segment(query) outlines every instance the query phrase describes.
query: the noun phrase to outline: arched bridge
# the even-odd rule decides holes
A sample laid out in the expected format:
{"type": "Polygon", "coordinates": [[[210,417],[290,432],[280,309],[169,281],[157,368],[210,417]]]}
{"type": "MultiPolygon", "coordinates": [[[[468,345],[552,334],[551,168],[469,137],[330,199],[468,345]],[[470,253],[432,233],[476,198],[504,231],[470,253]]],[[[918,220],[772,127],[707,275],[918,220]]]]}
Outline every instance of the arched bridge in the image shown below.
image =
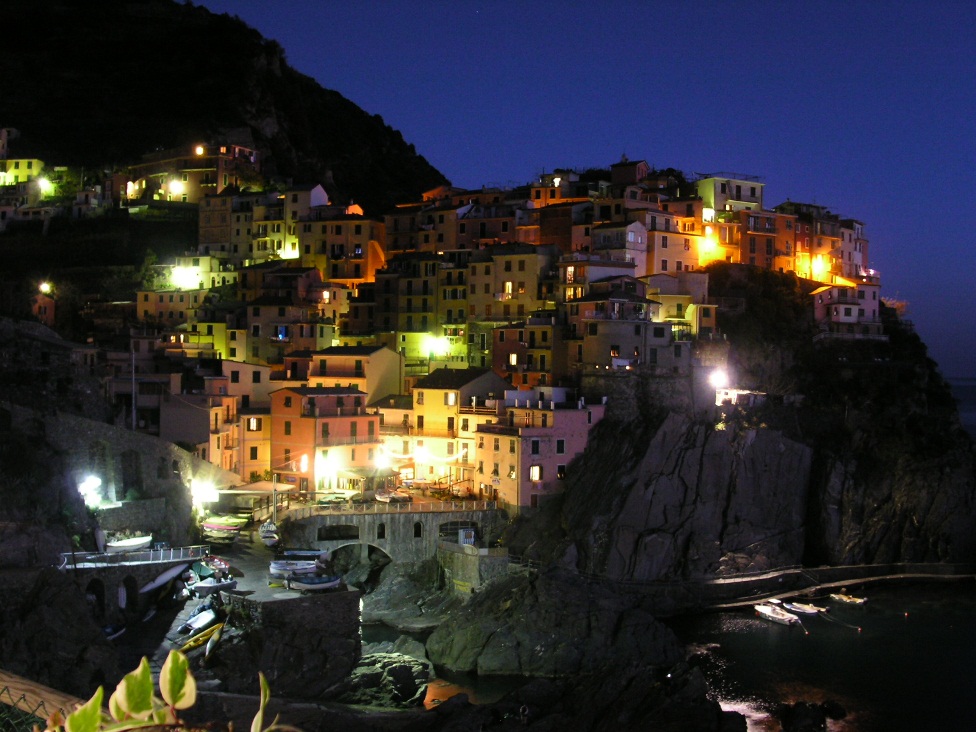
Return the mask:
{"type": "Polygon", "coordinates": [[[444,540],[461,543],[462,534],[480,543],[503,527],[507,520],[507,513],[496,508],[495,502],[477,501],[425,503],[373,504],[351,508],[330,508],[319,506],[292,507],[279,521],[284,543],[288,546],[325,551],[351,545],[374,546],[385,552],[395,563],[410,563],[432,558],[436,555],[438,542],[444,540]]]}

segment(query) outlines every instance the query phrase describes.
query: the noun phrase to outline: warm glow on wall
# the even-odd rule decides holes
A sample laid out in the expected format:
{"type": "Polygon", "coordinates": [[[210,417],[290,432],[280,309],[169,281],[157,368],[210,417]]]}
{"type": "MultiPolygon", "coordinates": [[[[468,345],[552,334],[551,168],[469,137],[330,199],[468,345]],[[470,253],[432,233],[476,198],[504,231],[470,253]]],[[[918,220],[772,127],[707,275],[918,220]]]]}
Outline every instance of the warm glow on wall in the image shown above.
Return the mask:
{"type": "Polygon", "coordinates": [[[424,341],[425,344],[424,351],[434,356],[444,356],[448,354],[450,349],[450,342],[445,338],[441,337],[441,338],[429,336],[424,341]]]}
{"type": "Polygon", "coordinates": [[[706,227],[706,234],[699,240],[698,251],[699,265],[703,266],[713,261],[720,260],[723,258],[721,250],[718,244],[717,237],[710,227],[706,227]]]}
{"type": "Polygon", "coordinates": [[[816,255],[812,261],[811,273],[812,279],[819,281],[823,281],[824,276],[826,275],[829,269],[825,258],[821,255],[816,255]]]}
{"type": "Polygon", "coordinates": [[[199,269],[194,267],[178,267],[173,268],[171,272],[171,282],[174,287],[180,289],[195,289],[199,286],[200,280],[199,269]]]}

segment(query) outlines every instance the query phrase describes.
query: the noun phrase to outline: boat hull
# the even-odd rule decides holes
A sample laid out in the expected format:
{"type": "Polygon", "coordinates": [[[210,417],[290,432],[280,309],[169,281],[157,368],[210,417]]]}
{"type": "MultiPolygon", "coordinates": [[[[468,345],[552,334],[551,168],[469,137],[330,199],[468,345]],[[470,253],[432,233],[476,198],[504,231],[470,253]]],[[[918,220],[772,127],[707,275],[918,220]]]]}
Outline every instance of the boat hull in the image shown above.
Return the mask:
{"type": "Polygon", "coordinates": [[[799,618],[795,615],[780,608],[772,605],[755,605],[754,608],[757,614],[763,618],[779,624],[787,625],[791,625],[799,622],[799,618]]]}
{"type": "Polygon", "coordinates": [[[342,576],[331,576],[329,577],[292,575],[286,578],[284,584],[287,589],[298,590],[305,592],[325,591],[338,588],[341,584],[342,580],[342,576]]]}
{"type": "Polygon", "coordinates": [[[111,553],[118,553],[145,550],[149,548],[152,542],[152,536],[137,537],[109,542],[106,545],[106,552],[111,553]]]}

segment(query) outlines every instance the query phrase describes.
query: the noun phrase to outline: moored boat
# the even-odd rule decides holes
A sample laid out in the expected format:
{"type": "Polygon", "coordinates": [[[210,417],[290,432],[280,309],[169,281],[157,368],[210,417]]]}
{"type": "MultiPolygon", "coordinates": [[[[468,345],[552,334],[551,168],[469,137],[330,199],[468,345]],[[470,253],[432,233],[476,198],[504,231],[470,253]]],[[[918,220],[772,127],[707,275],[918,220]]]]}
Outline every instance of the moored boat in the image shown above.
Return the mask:
{"type": "Polygon", "coordinates": [[[206,597],[221,591],[227,591],[235,589],[238,583],[237,580],[229,577],[217,579],[215,575],[206,579],[200,580],[187,588],[199,597],[206,597]]]}
{"type": "Polygon", "coordinates": [[[867,598],[854,596],[844,593],[833,593],[828,596],[834,600],[848,604],[854,604],[858,605],[866,603],[867,598]]]}
{"type": "Polygon", "coordinates": [[[280,540],[280,536],[277,525],[273,521],[269,520],[260,525],[258,532],[260,540],[268,547],[273,547],[277,546],[280,540]]]}
{"type": "Polygon", "coordinates": [[[785,610],[777,604],[765,603],[754,605],[754,609],[759,616],[780,624],[789,625],[799,622],[799,617],[785,610]]]}
{"type": "Polygon", "coordinates": [[[338,588],[342,582],[342,575],[327,576],[313,575],[290,575],[285,578],[284,584],[287,589],[298,590],[305,592],[314,591],[321,591],[338,588]]]}
{"type": "Polygon", "coordinates": [[[275,560],[270,563],[269,572],[272,577],[286,578],[290,575],[310,575],[315,573],[317,569],[315,561],[295,560],[275,560]]]}
{"type": "Polygon", "coordinates": [[[827,612],[829,608],[801,602],[787,602],[783,605],[786,610],[796,613],[809,614],[811,615],[823,612],[827,612]]]}
{"type": "Polygon", "coordinates": [[[111,553],[118,553],[145,550],[149,548],[152,542],[152,535],[132,537],[108,541],[105,546],[106,552],[111,553]]]}

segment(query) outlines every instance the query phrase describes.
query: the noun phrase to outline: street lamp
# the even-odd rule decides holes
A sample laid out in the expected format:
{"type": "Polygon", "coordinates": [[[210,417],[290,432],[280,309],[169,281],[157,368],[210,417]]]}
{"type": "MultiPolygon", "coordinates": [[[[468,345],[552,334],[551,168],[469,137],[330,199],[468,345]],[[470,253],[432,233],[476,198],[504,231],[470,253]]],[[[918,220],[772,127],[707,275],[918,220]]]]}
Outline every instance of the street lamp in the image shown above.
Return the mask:
{"type": "Polygon", "coordinates": [[[102,480],[96,476],[92,475],[87,475],[78,485],[78,489],[86,505],[93,508],[101,504],[101,494],[99,490],[102,484],[102,480]]]}

